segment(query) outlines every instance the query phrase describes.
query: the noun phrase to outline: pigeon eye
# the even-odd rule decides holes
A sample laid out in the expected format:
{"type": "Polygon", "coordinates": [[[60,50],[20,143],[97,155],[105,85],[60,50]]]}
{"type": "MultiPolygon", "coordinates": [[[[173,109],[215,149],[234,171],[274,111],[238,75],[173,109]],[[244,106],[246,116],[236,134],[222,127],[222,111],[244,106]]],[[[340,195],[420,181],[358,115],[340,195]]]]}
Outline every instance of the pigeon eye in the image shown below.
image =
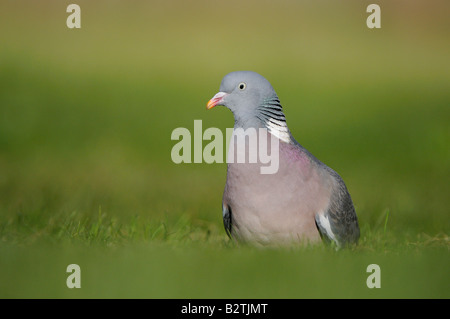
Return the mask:
{"type": "Polygon", "coordinates": [[[240,90],[244,90],[246,88],[246,84],[243,82],[238,85],[238,86],[240,90]]]}

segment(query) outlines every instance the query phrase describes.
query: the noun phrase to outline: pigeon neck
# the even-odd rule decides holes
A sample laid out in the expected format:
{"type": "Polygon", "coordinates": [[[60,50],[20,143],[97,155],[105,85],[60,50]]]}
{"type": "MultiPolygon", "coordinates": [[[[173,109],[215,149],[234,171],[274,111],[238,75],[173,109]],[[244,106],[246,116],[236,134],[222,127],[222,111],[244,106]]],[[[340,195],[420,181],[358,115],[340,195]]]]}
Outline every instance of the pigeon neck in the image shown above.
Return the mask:
{"type": "Polygon", "coordinates": [[[278,98],[275,94],[273,97],[264,99],[256,108],[246,112],[244,110],[240,109],[239,113],[233,111],[235,119],[234,129],[240,128],[244,129],[253,128],[257,129],[262,128],[266,129],[274,136],[286,143],[293,144],[294,140],[287,126],[285,116],[282,110],[282,107],[278,98]]]}
{"type": "Polygon", "coordinates": [[[266,99],[258,106],[256,116],[263,124],[267,128],[271,134],[275,136],[284,142],[288,143],[292,143],[293,141],[291,134],[287,125],[284,113],[283,113],[281,104],[276,94],[274,97],[266,99]]]}

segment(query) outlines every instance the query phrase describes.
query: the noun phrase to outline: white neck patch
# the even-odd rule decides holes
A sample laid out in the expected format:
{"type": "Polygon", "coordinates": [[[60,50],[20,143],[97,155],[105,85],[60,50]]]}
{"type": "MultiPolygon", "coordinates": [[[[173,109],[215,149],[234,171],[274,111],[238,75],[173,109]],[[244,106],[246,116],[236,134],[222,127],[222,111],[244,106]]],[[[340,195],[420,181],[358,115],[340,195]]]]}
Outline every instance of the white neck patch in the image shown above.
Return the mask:
{"type": "Polygon", "coordinates": [[[265,124],[270,133],[278,138],[284,142],[289,143],[291,142],[291,135],[287,126],[286,122],[277,120],[275,119],[269,119],[271,120],[266,120],[265,124]]]}

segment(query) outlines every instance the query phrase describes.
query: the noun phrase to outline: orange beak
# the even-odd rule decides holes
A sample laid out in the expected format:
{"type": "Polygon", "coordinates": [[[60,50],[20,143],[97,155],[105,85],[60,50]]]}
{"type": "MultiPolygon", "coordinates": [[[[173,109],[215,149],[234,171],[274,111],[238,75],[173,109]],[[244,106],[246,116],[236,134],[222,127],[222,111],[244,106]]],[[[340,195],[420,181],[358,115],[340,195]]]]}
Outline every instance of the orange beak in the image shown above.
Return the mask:
{"type": "Polygon", "coordinates": [[[222,105],[219,103],[221,103],[223,99],[223,98],[228,94],[223,92],[219,92],[210,100],[209,100],[206,106],[206,107],[208,110],[212,108],[217,105],[222,105]]]}

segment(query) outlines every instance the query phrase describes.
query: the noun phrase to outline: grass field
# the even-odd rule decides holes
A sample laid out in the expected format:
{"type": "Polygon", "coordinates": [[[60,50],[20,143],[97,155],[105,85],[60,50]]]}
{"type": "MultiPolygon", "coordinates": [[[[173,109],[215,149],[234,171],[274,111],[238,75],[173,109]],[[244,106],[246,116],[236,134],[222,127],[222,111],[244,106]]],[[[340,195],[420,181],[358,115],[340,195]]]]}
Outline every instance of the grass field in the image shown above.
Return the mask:
{"type": "Polygon", "coordinates": [[[286,0],[278,3],[201,1],[190,5],[184,2],[77,1],[81,8],[82,28],[74,31],[66,27],[66,3],[59,1],[0,2],[0,245],[0,298],[450,298],[450,282],[450,83],[449,6],[448,2],[378,1],[382,9],[382,29],[372,31],[366,27],[366,6],[372,2],[350,1],[345,4],[329,2],[295,4],[286,0]],[[203,119],[203,127],[233,127],[233,115],[223,107],[205,111],[205,104],[218,90],[223,75],[236,70],[254,70],[270,80],[282,102],[290,129],[298,141],[343,177],[355,203],[361,229],[360,244],[354,249],[337,252],[321,245],[264,249],[230,243],[222,227],[221,202],[227,164],[174,164],[171,160],[171,132],[178,127],[193,129],[194,119],[203,119]],[[66,266],[74,263],[81,266],[81,289],[66,288],[66,266]],[[368,289],[366,266],[375,263],[381,267],[381,289],[368,289]]]}

